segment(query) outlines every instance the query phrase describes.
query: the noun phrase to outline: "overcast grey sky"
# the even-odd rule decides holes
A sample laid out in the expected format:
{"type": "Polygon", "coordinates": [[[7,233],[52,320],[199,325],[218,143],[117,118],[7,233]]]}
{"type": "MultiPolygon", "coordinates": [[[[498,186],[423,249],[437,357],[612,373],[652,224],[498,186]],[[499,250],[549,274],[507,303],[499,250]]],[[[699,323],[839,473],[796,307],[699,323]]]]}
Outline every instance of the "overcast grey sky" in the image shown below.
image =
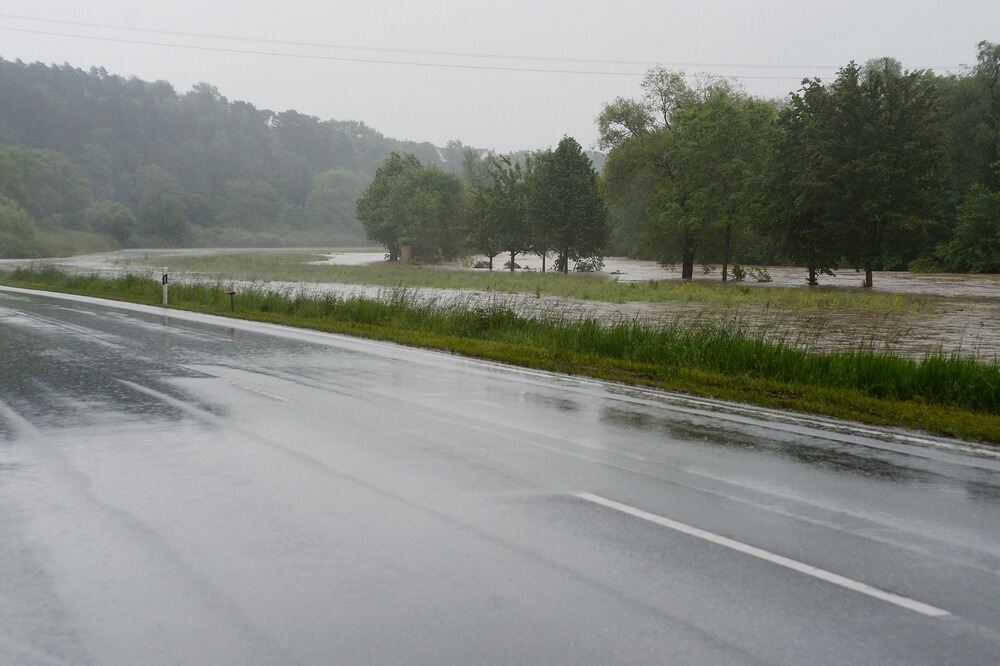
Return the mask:
{"type": "MultiPolygon", "coordinates": [[[[682,69],[747,77],[740,81],[752,93],[778,97],[795,88],[801,76],[828,75],[845,62],[887,55],[901,59],[907,67],[952,66],[973,62],[976,42],[1000,39],[1000,0],[877,0],[724,2],[720,0],[500,1],[275,0],[138,2],[121,0],[3,0],[0,13],[146,29],[205,33],[263,39],[389,48],[601,60],[707,63],[682,69]],[[720,63],[788,66],[784,68],[718,67],[720,63]]],[[[456,138],[469,145],[506,150],[549,146],[568,133],[590,148],[596,139],[594,120],[604,100],[637,94],[640,76],[497,71],[319,60],[171,48],[0,30],[0,58],[103,66],[112,73],[167,80],[182,92],[198,81],[214,83],[229,99],[243,99],[278,111],[290,108],[325,118],[361,120],[390,136],[439,143],[456,138]]],[[[644,65],[450,57],[231,41],[113,30],[0,17],[0,27],[121,39],[324,56],[542,69],[573,69],[642,73],[644,65]]]]}

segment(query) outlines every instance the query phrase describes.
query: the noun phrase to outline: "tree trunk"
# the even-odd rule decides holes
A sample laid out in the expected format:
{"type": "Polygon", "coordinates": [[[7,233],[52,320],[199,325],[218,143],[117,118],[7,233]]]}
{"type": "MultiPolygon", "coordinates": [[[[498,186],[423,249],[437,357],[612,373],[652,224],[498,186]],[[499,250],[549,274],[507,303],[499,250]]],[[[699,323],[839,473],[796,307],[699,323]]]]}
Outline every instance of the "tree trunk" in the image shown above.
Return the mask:
{"type": "Polygon", "coordinates": [[[817,270],[815,257],[815,253],[810,253],[808,264],[808,280],[807,284],[810,286],[817,286],[818,284],[817,270]]]}
{"type": "Polygon", "coordinates": [[[568,274],[568,260],[569,249],[565,247],[559,258],[559,263],[560,269],[564,274],[568,274]]]}
{"type": "Polygon", "coordinates": [[[545,273],[546,269],[546,261],[547,253],[543,252],[541,256],[542,260],[541,272],[545,273]]]}
{"type": "Polygon", "coordinates": [[[399,259],[399,250],[397,246],[391,246],[387,249],[389,249],[389,262],[397,262],[399,259]]]}
{"type": "Polygon", "coordinates": [[[865,277],[864,288],[870,289],[873,288],[873,272],[871,266],[865,266],[865,277]]]}
{"type": "Polygon", "coordinates": [[[722,272],[722,282],[728,282],[728,269],[731,251],[731,245],[732,229],[731,224],[727,224],[725,228],[725,233],[723,253],[722,272]]]}
{"type": "Polygon", "coordinates": [[[693,250],[685,250],[682,259],[682,280],[689,281],[693,279],[695,254],[693,250]]]}
{"type": "Polygon", "coordinates": [[[494,256],[491,255],[489,258],[489,269],[491,273],[494,269],[494,256]]]}
{"type": "Polygon", "coordinates": [[[512,249],[510,252],[510,271],[514,273],[515,267],[515,262],[516,252],[512,249]]]}

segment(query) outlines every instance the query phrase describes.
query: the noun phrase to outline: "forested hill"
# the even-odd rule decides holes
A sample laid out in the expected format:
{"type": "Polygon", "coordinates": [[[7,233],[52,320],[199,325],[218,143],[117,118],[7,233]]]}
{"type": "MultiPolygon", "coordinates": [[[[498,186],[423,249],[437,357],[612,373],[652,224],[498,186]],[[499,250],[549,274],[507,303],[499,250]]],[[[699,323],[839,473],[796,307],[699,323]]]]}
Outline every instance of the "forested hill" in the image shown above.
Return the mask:
{"type": "Polygon", "coordinates": [[[188,93],[178,93],[168,82],[119,77],[102,70],[0,60],[0,255],[40,253],[46,251],[45,240],[99,246],[103,243],[135,245],[229,245],[363,242],[363,233],[355,217],[355,202],[385,158],[393,151],[412,153],[422,162],[460,173],[465,150],[459,141],[443,147],[388,138],[361,122],[325,120],[291,111],[276,112],[224,97],[212,85],[198,84],[188,93]],[[30,238],[13,238],[25,229],[24,217],[31,218],[30,238]]]}

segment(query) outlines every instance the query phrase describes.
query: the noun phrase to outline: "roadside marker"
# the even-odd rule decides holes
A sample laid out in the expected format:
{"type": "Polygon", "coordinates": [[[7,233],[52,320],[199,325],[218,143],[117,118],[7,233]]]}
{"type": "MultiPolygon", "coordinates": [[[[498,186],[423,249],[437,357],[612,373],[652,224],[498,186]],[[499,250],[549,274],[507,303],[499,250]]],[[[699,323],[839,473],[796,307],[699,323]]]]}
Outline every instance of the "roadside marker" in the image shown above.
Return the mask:
{"type": "Polygon", "coordinates": [[[699,538],[824,581],[898,606],[931,617],[942,617],[950,615],[948,611],[912,599],[888,592],[823,569],[794,560],[724,536],[720,535],[590,493],[575,493],[577,498],[639,518],[693,537],[699,538]]]}

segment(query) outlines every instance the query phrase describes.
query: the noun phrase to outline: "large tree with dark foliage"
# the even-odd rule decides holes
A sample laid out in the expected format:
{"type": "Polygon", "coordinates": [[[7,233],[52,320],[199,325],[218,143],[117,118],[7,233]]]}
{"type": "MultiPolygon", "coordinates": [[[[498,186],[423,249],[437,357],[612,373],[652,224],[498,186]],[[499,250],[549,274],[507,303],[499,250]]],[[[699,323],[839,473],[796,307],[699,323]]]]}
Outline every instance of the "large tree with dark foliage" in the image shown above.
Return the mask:
{"type": "Polygon", "coordinates": [[[613,145],[605,171],[605,192],[611,204],[614,218],[620,225],[616,240],[628,242],[627,252],[636,250],[664,263],[681,262],[683,279],[692,279],[696,258],[717,259],[723,263],[722,278],[727,279],[729,262],[760,219],[765,163],[773,143],[774,105],[750,96],[724,81],[714,81],[695,89],[687,87],[682,74],[653,69],[644,82],[644,101],[635,103],[646,109],[646,126],[637,130],[638,111],[619,100],[607,106],[599,119],[603,145],[613,145]]]}
{"type": "Polygon", "coordinates": [[[570,259],[579,265],[600,267],[606,250],[609,234],[606,206],[600,195],[597,175],[590,160],[575,139],[566,136],[559,142],[558,147],[538,160],[531,177],[527,202],[527,211],[544,245],[557,253],[556,269],[568,273],[570,259]]]}
{"type": "Polygon", "coordinates": [[[864,287],[872,287],[874,269],[898,263],[934,216],[942,188],[942,144],[937,117],[937,93],[933,78],[920,71],[906,73],[896,61],[881,58],[862,67],[854,63],[842,68],[828,89],[829,103],[824,105],[809,168],[815,169],[817,181],[821,182],[824,213],[841,225],[845,256],[865,274],[864,287]]]}
{"type": "Polygon", "coordinates": [[[458,257],[465,251],[468,239],[467,220],[468,195],[465,182],[461,177],[434,167],[425,167],[412,155],[393,153],[378,170],[373,181],[357,202],[357,215],[370,238],[386,246],[392,261],[398,260],[402,245],[411,245],[414,259],[430,262],[458,257]]]}
{"type": "Polygon", "coordinates": [[[509,257],[507,266],[510,271],[515,271],[516,255],[532,250],[531,227],[528,216],[527,205],[528,185],[533,163],[531,156],[526,157],[524,166],[507,156],[489,156],[486,161],[486,171],[482,182],[473,190],[473,212],[474,220],[472,228],[474,249],[486,254],[493,270],[493,258],[502,251],[509,257]]]}
{"type": "Polygon", "coordinates": [[[818,286],[820,273],[831,274],[843,254],[843,231],[837,223],[837,217],[827,204],[835,196],[830,190],[834,184],[823,178],[822,171],[816,165],[823,157],[821,150],[824,128],[823,119],[829,115],[828,106],[833,103],[826,87],[817,79],[804,81],[801,91],[791,96],[790,103],[780,112],[776,145],[771,155],[769,188],[770,216],[765,227],[775,241],[784,258],[805,265],[807,270],[807,285],[818,286]]]}

